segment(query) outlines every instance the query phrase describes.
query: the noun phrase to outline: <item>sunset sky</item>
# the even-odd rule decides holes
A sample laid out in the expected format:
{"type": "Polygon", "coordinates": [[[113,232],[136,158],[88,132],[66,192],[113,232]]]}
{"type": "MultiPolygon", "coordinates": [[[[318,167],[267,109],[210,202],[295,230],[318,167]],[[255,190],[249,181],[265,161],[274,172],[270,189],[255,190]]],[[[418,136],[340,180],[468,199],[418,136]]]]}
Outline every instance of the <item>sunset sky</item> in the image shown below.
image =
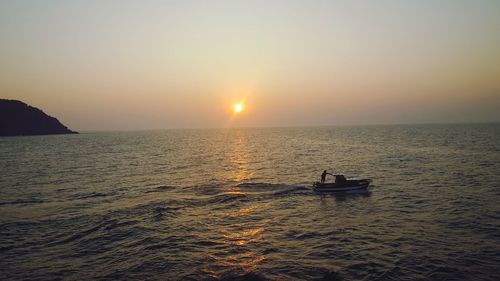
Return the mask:
{"type": "Polygon", "coordinates": [[[0,98],[18,99],[44,110],[74,130],[111,130],[213,127],[242,127],[447,122],[500,121],[500,1],[466,1],[452,0],[434,1],[143,1],[4,1],[0,1],[0,98]],[[241,112],[235,114],[235,106],[242,103],[241,112]]]}

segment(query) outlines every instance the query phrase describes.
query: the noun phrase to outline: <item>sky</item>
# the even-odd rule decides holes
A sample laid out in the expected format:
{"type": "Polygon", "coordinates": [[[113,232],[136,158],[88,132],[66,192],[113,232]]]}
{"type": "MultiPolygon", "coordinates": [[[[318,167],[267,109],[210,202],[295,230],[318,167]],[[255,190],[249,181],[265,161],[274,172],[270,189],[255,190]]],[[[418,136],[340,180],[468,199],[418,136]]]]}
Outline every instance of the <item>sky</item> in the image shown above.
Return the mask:
{"type": "Polygon", "coordinates": [[[259,1],[124,1],[47,1],[1,0],[0,5],[0,98],[17,99],[39,108],[76,130],[132,130],[141,129],[299,126],[462,122],[500,122],[500,1],[471,0],[359,1],[259,1]],[[243,103],[244,109],[238,114],[232,110],[234,103],[243,103]]]}

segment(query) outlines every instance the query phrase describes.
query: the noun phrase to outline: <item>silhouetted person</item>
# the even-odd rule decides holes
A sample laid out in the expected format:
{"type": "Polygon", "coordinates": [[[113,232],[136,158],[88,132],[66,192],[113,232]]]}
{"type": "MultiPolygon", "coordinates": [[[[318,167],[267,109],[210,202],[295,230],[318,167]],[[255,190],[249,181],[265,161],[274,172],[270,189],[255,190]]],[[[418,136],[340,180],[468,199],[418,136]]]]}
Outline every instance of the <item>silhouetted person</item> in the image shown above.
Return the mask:
{"type": "Polygon", "coordinates": [[[328,175],[334,176],[333,174],[329,173],[328,173],[325,169],[321,175],[321,182],[322,184],[325,183],[326,177],[328,175]]]}
{"type": "Polygon", "coordinates": [[[329,174],[325,169],[321,175],[321,182],[322,184],[325,183],[326,175],[329,174]]]}

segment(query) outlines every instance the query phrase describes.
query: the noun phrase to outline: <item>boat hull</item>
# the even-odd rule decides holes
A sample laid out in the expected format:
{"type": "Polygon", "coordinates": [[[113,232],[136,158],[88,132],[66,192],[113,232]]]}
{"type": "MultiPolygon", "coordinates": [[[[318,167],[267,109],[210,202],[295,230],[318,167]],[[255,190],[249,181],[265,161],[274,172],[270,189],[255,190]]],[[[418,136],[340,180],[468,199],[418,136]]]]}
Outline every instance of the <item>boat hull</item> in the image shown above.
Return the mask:
{"type": "Polygon", "coordinates": [[[354,181],[349,181],[345,184],[341,185],[333,183],[325,183],[323,184],[318,182],[314,183],[313,187],[314,191],[321,192],[341,192],[358,191],[362,191],[367,189],[371,181],[367,180],[356,180],[354,181]]]}

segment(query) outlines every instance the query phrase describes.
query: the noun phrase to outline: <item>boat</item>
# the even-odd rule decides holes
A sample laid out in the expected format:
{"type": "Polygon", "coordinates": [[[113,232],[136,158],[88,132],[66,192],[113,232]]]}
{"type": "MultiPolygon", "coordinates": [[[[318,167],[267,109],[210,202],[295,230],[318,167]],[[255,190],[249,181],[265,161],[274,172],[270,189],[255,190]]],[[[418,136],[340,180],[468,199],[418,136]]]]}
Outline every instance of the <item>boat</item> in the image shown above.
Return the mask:
{"type": "Polygon", "coordinates": [[[335,192],[366,191],[370,184],[371,180],[367,179],[363,179],[359,180],[353,179],[348,180],[342,175],[335,175],[336,180],[332,183],[325,183],[317,182],[313,183],[313,187],[314,191],[321,192],[335,192]]]}

